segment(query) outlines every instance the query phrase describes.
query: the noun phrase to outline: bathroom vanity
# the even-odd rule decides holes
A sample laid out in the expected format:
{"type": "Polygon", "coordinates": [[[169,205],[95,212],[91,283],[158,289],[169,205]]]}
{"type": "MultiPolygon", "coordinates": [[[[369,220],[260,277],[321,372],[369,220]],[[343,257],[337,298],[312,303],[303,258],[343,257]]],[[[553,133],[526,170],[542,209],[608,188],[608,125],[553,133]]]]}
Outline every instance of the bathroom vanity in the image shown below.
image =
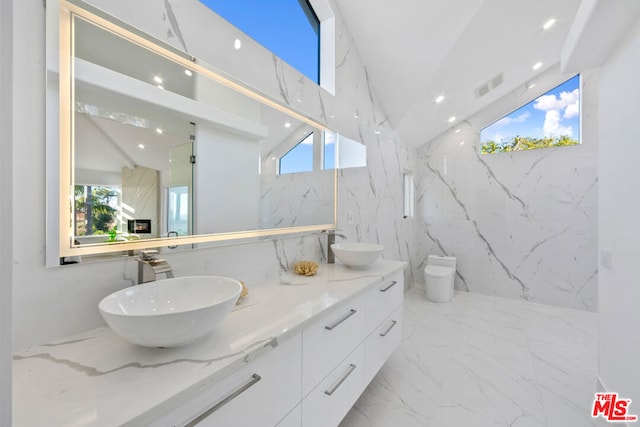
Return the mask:
{"type": "Polygon", "coordinates": [[[317,275],[309,278],[309,283],[295,286],[280,285],[276,278],[259,284],[247,284],[251,293],[228,316],[213,333],[187,346],[174,348],[147,348],[130,344],[105,327],[18,352],[14,357],[14,426],[195,426],[330,426],[338,424],[402,339],[402,305],[404,289],[404,262],[381,260],[366,270],[351,270],[340,264],[322,265],[317,275]]]}

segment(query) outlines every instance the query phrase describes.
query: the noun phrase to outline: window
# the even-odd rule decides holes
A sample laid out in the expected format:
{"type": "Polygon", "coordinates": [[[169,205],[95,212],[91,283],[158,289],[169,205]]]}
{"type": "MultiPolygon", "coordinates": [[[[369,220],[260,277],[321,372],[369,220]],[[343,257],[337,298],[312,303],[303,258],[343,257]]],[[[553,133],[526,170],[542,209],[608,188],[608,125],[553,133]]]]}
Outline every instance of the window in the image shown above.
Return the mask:
{"type": "Polygon", "coordinates": [[[313,154],[314,150],[313,143],[313,131],[305,136],[302,140],[284,155],[279,159],[279,173],[282,174],[304,172],[308,172],[313,170],[313,154]]]}
{"type": "Polygon", "coordinates": [[[177,235],[182,236],[190,234],[189,227],[189,186],[168,187],[167,208],[167,230],[171,233],[177,233],[177,235]]]}
{"type": "Polygon", "coordinates": [[[483,129],[480,134],[481,152],[487,154],[527,150],[551,147],[575,145],[580,144],[580,76],[577,75],[515,111],[483,129]]]}
{"type": "Polygon", "coordinates": [[[218,0],[201,0],[202,3],[281,58],[310,79],[319,84],[320,80],[320,22],[315,12],[307,0],[287,0],[273,1],[237,0],[230,1],[218,0]]]}
{"type": "Polygon", "coordinates": [[[107,234],[118,231],[119,198],[120,188],[84,185],[75,185],[74,197],[75,201],[74,206],[74,236],[85,236],[97,234],[107,234]]]}
{"type": "Polygon", "coordinates": [[[322,145],[323,153],[323,169],[327,170],[336,168],[336,145],[337,135],[332,132],[328,132],[324,131],[324,140],[322,145]]]}

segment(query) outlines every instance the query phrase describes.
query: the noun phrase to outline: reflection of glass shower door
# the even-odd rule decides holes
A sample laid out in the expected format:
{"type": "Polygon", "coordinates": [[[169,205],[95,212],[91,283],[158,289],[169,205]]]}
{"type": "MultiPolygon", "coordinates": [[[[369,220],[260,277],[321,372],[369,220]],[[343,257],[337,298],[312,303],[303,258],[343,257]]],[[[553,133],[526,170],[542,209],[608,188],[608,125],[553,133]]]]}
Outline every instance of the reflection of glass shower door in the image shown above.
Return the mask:
{"type": "Polygon", "coordinates": [[[170,162],[171,162],[169,183],[166,200],[167,202],[167,229],[169,234],[182,236],[192,234],[193,192],[193,143],[188,143],[181,146],[175,147],[170,150],[170,162]]]}

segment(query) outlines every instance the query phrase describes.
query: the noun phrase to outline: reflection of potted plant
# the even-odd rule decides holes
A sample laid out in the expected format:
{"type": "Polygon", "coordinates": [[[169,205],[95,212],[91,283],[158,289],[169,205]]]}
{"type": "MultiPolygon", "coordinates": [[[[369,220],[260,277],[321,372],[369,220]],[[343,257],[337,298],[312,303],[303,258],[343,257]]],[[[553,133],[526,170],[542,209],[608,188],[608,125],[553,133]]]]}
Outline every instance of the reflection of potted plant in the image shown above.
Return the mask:
{"type": "Polygon", "coordinates": [[[117,225],[116,225],[108,231],[109,237],[107,241],[108,242],[115,242],[118,233],[117,229],[117,225]]]}

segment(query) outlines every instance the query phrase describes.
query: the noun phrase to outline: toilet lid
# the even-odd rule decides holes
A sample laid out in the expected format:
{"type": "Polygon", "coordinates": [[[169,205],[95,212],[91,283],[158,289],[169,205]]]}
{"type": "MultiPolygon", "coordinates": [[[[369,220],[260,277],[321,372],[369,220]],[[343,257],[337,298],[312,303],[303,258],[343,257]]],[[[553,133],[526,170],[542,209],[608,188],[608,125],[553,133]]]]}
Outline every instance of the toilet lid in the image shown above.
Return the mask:
{"type": "Polygon", "coordinates": [[[432,265],[428,265],[425,269],[425,273],[430,276],[435,277],[445,277],[452,274],[453,270],[452,268],[448,267],[432,265]]]}

